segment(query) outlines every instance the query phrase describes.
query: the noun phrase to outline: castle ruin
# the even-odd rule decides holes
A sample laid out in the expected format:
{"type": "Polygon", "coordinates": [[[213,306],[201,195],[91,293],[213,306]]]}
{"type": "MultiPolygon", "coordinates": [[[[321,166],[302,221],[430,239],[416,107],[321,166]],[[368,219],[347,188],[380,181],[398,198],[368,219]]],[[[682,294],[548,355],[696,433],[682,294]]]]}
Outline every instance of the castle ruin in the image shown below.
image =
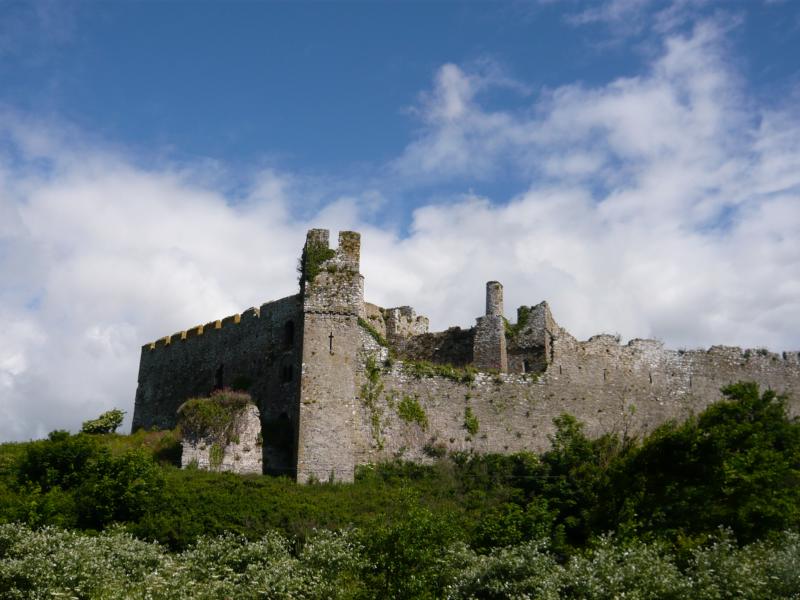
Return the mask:
{"type": "Polygon", "coordinates": [[[672,419],[682,420],[720,399],[720,387],[743,379],[790,395],[790,411],[796,416],[800,411],[800,354],[715,346],[707,350],[669,350],[658,341],[635,339],[622,346],[616,337],[602,334],[580,342],[556,323],[546,302],[518,308],[515,324],[505,319],[501,283],[486,283],[486,311],[469,330],[456,327],[440,332],[428,332],[428,320],[409,307],[383,308],[364,301],[364,280],[360,272],[360,234],[340,231],[337,249],[330,249],[328,230],[309,230],[303,251],[300,293],[170,335],[142,347],[132,428],[174,428],[177,408],[188,398],[208,395],[212,390],[231,387],[249,392],[260,410],[263,472],[307,481],[353,481],[355,466],[398,458],[423,462],[451,451],[500,452],[547,450],[555,416],[568,412],[586,424],[587,435],[596,436],[609,432],[639,436],[672,419]]]}

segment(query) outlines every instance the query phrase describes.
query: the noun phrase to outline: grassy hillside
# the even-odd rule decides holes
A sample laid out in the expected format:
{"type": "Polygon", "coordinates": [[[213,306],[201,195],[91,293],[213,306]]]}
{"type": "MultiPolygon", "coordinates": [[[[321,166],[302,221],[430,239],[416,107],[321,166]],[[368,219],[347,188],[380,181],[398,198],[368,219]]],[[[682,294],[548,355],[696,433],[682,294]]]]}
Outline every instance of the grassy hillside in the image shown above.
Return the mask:
{"type": "MultiPolygon", "coordinates": [[[[308,555],[327,547],[347,597],[442,597],[468,580],[480,586],[493,578],[534,586],[530,564],[540,564],[549,588],[566,597],[607,597],[577,594],[576,572],[625,569],[625,560],[662,565],[671,576],[670,590],[637,597],[685,597],[703,561],[752,560],[800,560],[796,533],[800,525],[800,423],[786,415],[785,399],[751,384],[738,384],[725,389],[723,400],[687,423],[665,425],[641,441],[611,435],[588,440],[579,423],[566,414],[558,419],[551,450],[542,455],[451,455],[428,467],[400,462],[359,468],[355,484],[320,484],[300,486],[286,479],[176,469],[180,443],[174,432],[139,432],[131,436],[52,433],[48,440],[0,445],[0,523],[11,523],[0,537],[0,564],[4,553],[18,552],[21,560],[33,560],[24,549],[50,535],[64,543],[145,548],[121,533],[161,544],[153,561],[167,561],[166,571],[187,558],[218,544],[232,546],[224,552],[256,557],[251,560],[286,560],[304,577],[323,564],[308,555]],[[49,525],[91,533],[115,526],[112,541],[88,542],[59,530],[29,530],[49,525]],[[215,542],[208,539],[226,532],[240,537],[215,542]],[[752,545],[738,551],[732,540],[752,545]]],[[[509,597],[484,591],[474,597],[509,597]]],[[[771,597],[762,585],[759,597],[771,597]]],[[[632,574],[628,586],[639,585],[632,574]]]]}

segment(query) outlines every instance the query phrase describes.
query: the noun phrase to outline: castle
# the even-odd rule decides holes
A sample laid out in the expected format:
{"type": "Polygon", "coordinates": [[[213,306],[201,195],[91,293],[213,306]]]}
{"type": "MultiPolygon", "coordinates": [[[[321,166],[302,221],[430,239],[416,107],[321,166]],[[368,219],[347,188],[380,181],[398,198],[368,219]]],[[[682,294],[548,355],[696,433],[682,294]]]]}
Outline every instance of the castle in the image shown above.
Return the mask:
{"type": "Polygon", "coordinates": [[[428,320],[409,307],[383,308],[364,301],[364,281],[360,271],[360,234],[340,231],[337,249],[330,249],[328,230],[309,230],[302,255],[300,293],[167,336],[142,348],[132,428],[174,428],[177,408],[189,397],[205,396],[223,386],[248,390],[257,405],[261,418],[260,457],[264,473],[287,475],[302,483],[311,480],[353,481],[355,466],[397,457],[423,462],[451,451],[497,452],[546,451],[555,417],[566,412],[584,422],[589,436],[610,432],[638,436],[671,419],[683,419],[719,399],[721,386],[744,379],[789,394],[792,415],[800,413],[800,354],[715,346],[707,350],[669,350],[658,341],[637,339],[621,346],[617,337],[602,334],[580,342],[556,323],[546,302],[517,309],[516,324],[504,319],[503,288],[498,282],[486,283],[486,309],[473,328],[428,332],[428,320]]]}

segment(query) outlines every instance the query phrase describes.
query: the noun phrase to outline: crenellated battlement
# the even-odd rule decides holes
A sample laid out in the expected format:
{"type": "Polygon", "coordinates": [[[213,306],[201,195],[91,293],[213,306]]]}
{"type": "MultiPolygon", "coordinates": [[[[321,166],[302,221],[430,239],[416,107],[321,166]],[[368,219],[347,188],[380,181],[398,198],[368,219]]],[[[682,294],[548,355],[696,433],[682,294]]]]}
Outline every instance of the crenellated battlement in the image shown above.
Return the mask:
{"type": "Polygon", "coordinates": [[[246,323],[255,319],[259,319],[261,314],[261,309],[256,307],[251,307],[241,313],[237,313],[223,318],[211,321],[203,325],[198,325],[161,338],[153,342],[148,343],[142,346],[142,351],[150,351],[171,346],[176,343],[185,341],[204,336],[211,335],[215,332],[224,328],[242,323],[246,323]]]}

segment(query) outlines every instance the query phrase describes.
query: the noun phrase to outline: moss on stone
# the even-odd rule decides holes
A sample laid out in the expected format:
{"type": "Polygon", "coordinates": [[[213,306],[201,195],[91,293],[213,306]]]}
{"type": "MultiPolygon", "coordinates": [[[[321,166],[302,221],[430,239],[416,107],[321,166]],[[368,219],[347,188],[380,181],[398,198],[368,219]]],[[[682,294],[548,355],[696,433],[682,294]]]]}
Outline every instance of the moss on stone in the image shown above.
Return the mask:
{"type": "Polygon", "coordinates": [[[505,317],[503,317],[506,337],[512,339],[516,337],[528,323],[532,309],[526,306],[520,306],[518,310],[518,321],[512,325],[505,317]]]}
{"type": "Polygon", "coordinates": [[[365,368],[366,381],[362,386],[360,392],[360,397],[365,408],[367,408],[370,414],[370,422],[372,435],[375,440],[379,450],[383,449],[383,441],[381,423],[381,410],[377,404],[377,401],[385,388],[381,379],[381,370],[373,356],[369,356],[366,361],[365,368]]]}
{"type": "Polygon", "coordinates": [[[178,408],[178,418],[182,436],[193,440],[208,439],[214,444],[219,444],[226,447],[236,436],[236,426],[238,418],[248,405],[252,404],[252,400],[249,394],[224,390],[212,394],[210,398],[193,398],[188,400],[178,408]]]}
{"type": "Polygon", "coordinates": [[[362,318],[358,316],[358,323],[364,330],[368,332],[373,339],[382,347],[388,347],[389,345],[387,340],[368,322],[362,318]]]}
{"type": "Polygon", "coordinates": [[[303,280],[312,283],[320,272],[322,264],[326,261],[335,256],[336,252],[325,244],[320,242],[308,242],[305,247],[298,267],[300,275],[301,281],[303,280]]]}
{"type": "Polygon", "coordinates": [[[471,366],[467,366],[462,368],[453,366],[448,364],[437,364],[426,361],[406,361],[403,363],[406,371],[418,379],[437,376],[461,383],[471,384],[474,381],[477,370],[471,366]]]}
{"type": "Polygon", "coordinates": [[[426,412],[419,402],[418,397],[406,395],[398,403],[396,412],[401,419],[407,422],[416,422],[425,431],[428,426],[428,418],[426,412]]]}
{"type": "Polygon", "coordinates": [[[470,435],[474,436],[478,432],[479,428],[479,422],[477,417],[472,411],[471,407],[467,406],[464,413],[464,427],[470,435]]]}

